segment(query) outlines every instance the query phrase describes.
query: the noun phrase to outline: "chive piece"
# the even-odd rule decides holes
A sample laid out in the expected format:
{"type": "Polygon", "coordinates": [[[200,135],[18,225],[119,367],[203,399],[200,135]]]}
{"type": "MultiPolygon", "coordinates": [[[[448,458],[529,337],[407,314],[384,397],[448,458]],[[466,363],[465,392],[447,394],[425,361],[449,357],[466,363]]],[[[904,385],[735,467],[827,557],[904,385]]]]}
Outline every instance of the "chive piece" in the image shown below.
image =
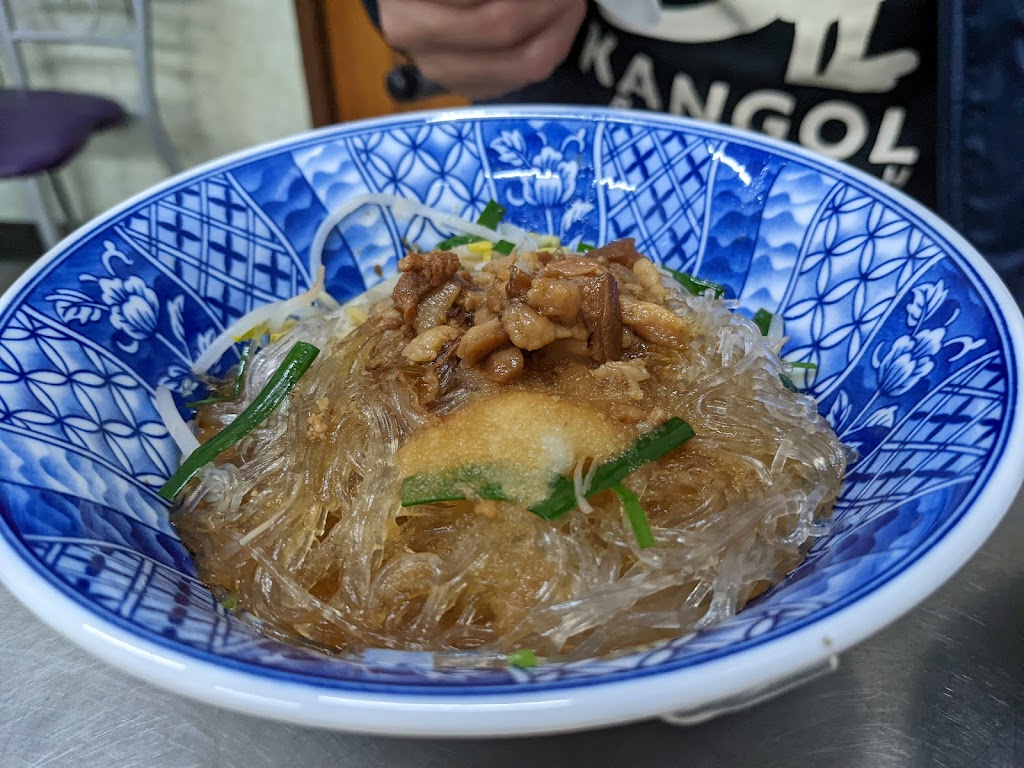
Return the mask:
{"type": "Polygon", "coordinates": [[[186,407],[196,410],[204,406],[227,402],[237,399],[240,393],[244,374],[248,361],[252,344],[248,343],[243,346],[235,376],[231,395],[215,395],[196,401],[192,401],[186,402],[186,407]]]}
{"type": "MultiPolygon", "coordinates": [[[[504,217],[506,209],[492,198],[486,205],[476,222],[480,226],[495,230],[504,217]]],[[[442,241],[436,246],[436,250],[450,250],[456,247],[462,246],[481,241],[479,237],[468,235],[457,235],[442,241]]],[[[509,251],[499,251],[507,255],[514,246],[509,243],[509,251]]],[[[502,240],[498,245],[508,242],[502,240]]]]}
{"type": "Polygon", "coordinates": [[[402,506],[408,506],[466,499],[468,490],[481,498],[498,501],[508,500],[500,484],[493,479],[494,471],[486,465],[471,465],[440,474],[418,474],[407,477],[403,480],[400,493],[402,506]]]}
{"type": "Polygon", "coordinates": [[[810,362],[789,362],[790,366],[795,369],[812,370],[818,370],[818,366],[814,363],[810,362]]]}
{"type": "MultiPolygon", "coordinates": [[[[639,437],[631,447],[617,457],[600,465],[594,473],[587,497],[611,488],[643,465],[657,460],[693,437],[694,432],[688,423],[677,417],[671,417],[659,427],[639,437]]],[[[576,506],[576,498],[572,481],[562,475],[553,485],[551,493],[546,499],[530,508],[530,511],[547,520],[556,519],[576,506]]]]}
{"type": "Polygon", "coordinates": [[[785,374],[780,373],[779,376],[780,380],[785,388],[792,392],[796,393],[800,391],[790,377],[785,374]]]}
{"type": "MultiPolygon", "coordinates": [[[[531,512],[546,520],[554,520],[570,510],[576,506],[576,500],[575,489],[573,481],[564,476],[559,476],[552,485],[549,495],[542,501],[529,508],[531,512]]],[[[588,493],[588,497],[592,494],[588,493]]]]}
{"type": "Polygon", "coordinates": [[[482,241],[479,237],[467,235],[459,235],[447,239],[441,242],[436,246],[436,250],[448,251],[458,247],[482,241]]]}
{"type": "MultiPolygon", "coordinates": [[[[499,481],[495,480],[493,468],[486,465],[470,465],[440,474],[424,473],[403,478],[400,494],[401,503],[403,507],[466,499],[468,491],[480,498],[498,501],[509,500],[499,481]]],[[[688,422],[674,416],[657,428],[639,437],[631,447],[617,457],[596,468],[587,497],[611,488],[644,464],[657,460],[695,435],[688,422]]],[[[577,506],[573,481],[561,475],[552,484],[549,494],[544,500],[529,508],[531,512],[547,520],[553,520],[577,506]]]]}
{"type": "Polygon", "coordinates": [[[709,289],[713,290],[715,299],[720,298],[725,294],[726,290],[724,285],[690,275],[686,273],[665,267],[665,268],[683,288],[693,295],[702,295],[709,289]]]}
{"type": "Polygon", "coordinates": [[[539,663],[535,652],[529,649],[520,649],[511,653],[506,656],[506,663],[510,666],[518,667],[523,669],[537,667],[539,663]]]}
{"type": "Polygon", "coordinates": [[[240,603],[240,596],[236,593],[231,593],[222,600],[220,602],[221,606],[227,611],[231,611],[238,607],[240,603]]]}
{"type": "Polygon", "coordinates": [[[244,376],[250,359],[253,345],[250,343],[244,346],[241,353],[234,381],[232,393],[232,400],[236,399],[240,396],[244,376]]]}
{"type": "Polygon", "coordinates": [[[477,225],[491,229],[496,229],[503,219],[507,210],[493,199],[488,202],[476,221],[477,225]]]}
{"type": "Polygon", "coordinates": [[[576,249],[577,253],[586,253],[595,249],[595,246],[589,244],[581,241],[578,245],[576,249]]]}
{"type": "Polygon", "coordinates": [[[615,484],[611,489],[618,495],[637,541],[639,548],[644,549],[654,546],[654,539],[645,513],[637,497],[629,488],[622,484],[615,484]]]}
{"type": "Polygon", "coordinates": [[[596,493],[610,488],[643,465],[657,460],[695,436],[693,429],[687,422],[677,417],[671,417],[656,429],[642,435],[636,441],[633,446],[619,456],[601,465],[594,474],[590,491],[596,493]]]}
{"type": "Polygon", "coordinates": [[[277,370],[256,398],[226,427],[188,456],[182,464],[157,492],[162,498],[171,501],[197,472],[222,452],[236,443],[260,424],[276,409],[308,369],[319,353],[319,348],[300,340],[294,344],[277,370]]]}
{"type": "Polygon", "coordinates": [[[227,402],[227,398],[220,396],[212,396],[196,401],[189,401],[185,403],[186,407],[192,410],[196,410],[202,407],[220,403],[227,402]]]}
{"type": "Polygon", "coordinates": [[[760,307],[754,315],[752,319],[754,323],[759,329],[762,335],[763,336],[767,336],[769,332],[771,322],[773,318],[773,314],[765,309],[760,307]]]}
{"type": "MultiPolygon", "coordinates": [[[[457,247],[483,242],[479,237],[468,235],[461,235],[449,238],[443,241],[436,246],[436,250],[451,250],[457,247]]],[[[515,249],[515,244],[505,240],[500,240],[492,246],[494,250],[504,255],[508,255],[515,249]]]]}

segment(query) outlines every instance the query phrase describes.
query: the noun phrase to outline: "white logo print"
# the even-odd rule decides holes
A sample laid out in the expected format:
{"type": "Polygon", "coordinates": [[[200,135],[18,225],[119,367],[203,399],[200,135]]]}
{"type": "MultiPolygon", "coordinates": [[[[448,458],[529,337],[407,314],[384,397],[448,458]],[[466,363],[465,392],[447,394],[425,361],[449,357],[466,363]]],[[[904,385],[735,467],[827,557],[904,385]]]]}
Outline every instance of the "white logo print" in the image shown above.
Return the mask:
{"type": "Polygon", "coordinates": [[[778,138],[793,140],[821,154],[844,161],[866,151],[866,160],[885,181],[902,188],[909,180],[921,153],[916,146],[901,144],[908,109],[897,103],[885,107],[881,116],[871,115],[856,100],[840,98],[817,100],[799,110],[797,92],[778,88],[758,88],[742,92],[724,70],[718,78],[698,84],[688,71],[658,72],[660,62],[636,46],[628,60],[613,56],[620,43],[616,28],[633,32],[640,36],[683,44],[680,59],[686,59],[685,44],[721,42],[759,31],[779,21],[792,25],[794,32],[784,80],[787,86],[814,86],[848,93],[873,94],[892,92],[899,80],[917,69],[921,59],[916,51],[906,48],[868,54],[883,0],[706,0],[692,5],[662,8],[660,23],[652,27],[635,27],[601,8],[613,28],[591,21],[578,61],[579,70],[613,92],[612,105],[630,107],[639,106],[760,131],[778,138]],[[840,132],[825,129],[831,124],[841,125],[840,132]],[[667,74],[672,82],[663,90],[667,74]],[[834,30],[834,46],[828,46],[834,30]]]}
{"type": "Polygon", "coordinates": [[[857,92],[886,92],[893,89],[900,78],[914,71],[920,62],[918,54],[908,48],[868,56],[867,50],[882,0],[708,0],[696,5],[663,9],[660,23],[652,28],[633,27],[616,18],[616,26],[647,37],[683,43],[702,43],[723,41],[759,30],[777,21],[794,24],[795,33],[785,80],[789,84],[814,86],[857,92]],[[833,25],[836,29],[836,47],[827,60],[823,62],[827,38],[833,25]]]}

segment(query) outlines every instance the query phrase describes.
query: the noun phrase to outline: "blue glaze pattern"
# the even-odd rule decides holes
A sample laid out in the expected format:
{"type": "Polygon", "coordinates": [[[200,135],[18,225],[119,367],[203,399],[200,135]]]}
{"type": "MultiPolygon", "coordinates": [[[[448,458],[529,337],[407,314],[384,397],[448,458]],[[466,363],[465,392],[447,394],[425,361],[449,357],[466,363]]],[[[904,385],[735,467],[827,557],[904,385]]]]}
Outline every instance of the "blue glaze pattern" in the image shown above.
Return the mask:
{"type": "MultiPolygon", "coordinates": [[[[346,689],[398,692],[508,691],[600,683],[694,665],[794,632],[854,602],[894,578],[954,527],[994,469],[1017,413],[1015,359],[994,301],[966,261],[924,220],[866,183],[797,153],[697,124],[621,116],[537,113],[523,117],[478,114],[433,121],[411,116],[373,127],[357,124],[303,137],[186,176],[91,226],[8,297],[0,313],[0,536],[65,596],[126,631],[167,648],[258,675],[346,689]],[[669,265],[726,283],[745,308],[765,307],[784,316],[791,340],[786,356],[819,365],[808,385],[840,436],[861,454],[848,475],[831,533],[815,542],[807,559],[784,583],[724,623],[640,653],[522,670],[433,666],[420,655],[372,655],[364,661],[332,657],[272,640],[223,610],[196,574],[155,492],[176,461],[176,451],[151,402],[161,383],[186,395],[197,387],[188,366],[229,322],[258,305],[290,296],[310,285],[309,249],[320,220],[356,195],[379,192],[404,196],[470,219],[493,197],[508,206],[510,222],[575,243],[636,237],[640,248],[669,265]]],[[[374,207],[351,215],[328,240],[324,253],[329,289],[347,297],[393,272],[404,242],[428,246],[449,235],[422,218],[374,207]]]]}

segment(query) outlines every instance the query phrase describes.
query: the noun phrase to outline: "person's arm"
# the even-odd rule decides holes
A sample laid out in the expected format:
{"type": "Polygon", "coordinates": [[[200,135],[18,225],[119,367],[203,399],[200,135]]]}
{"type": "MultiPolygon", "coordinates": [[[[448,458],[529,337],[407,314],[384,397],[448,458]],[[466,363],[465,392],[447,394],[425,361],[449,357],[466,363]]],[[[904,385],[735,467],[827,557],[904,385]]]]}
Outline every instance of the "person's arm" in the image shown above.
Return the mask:
{"type": "Polygon", "coordinates": [[[443,86],[450,91],[474,100],[494,98],[548,78],[568,54],[586,13],[587,0],[375,0],[362,0],[369,16],[380,29],[389,45],[407,55],[426,78],[443,86]]]}

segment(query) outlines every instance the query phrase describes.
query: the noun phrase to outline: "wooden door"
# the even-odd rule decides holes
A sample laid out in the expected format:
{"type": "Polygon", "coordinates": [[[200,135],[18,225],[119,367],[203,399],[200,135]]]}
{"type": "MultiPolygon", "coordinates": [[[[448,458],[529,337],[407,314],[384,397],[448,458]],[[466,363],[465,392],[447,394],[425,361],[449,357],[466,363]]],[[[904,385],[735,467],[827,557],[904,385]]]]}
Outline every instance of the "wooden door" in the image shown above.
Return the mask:
{"type": "Polygon", "coordinates": [[[295,0],[295,4],[313,121],[316,126],[357,119],[424,109],[464,106],[468,103],[465,99],[446,94],[410,102],[398,103],[388,93],[385,81],[390,70],[406,62],[400,55],[390,49],[367,16],[360,0],[295,0]]]}

